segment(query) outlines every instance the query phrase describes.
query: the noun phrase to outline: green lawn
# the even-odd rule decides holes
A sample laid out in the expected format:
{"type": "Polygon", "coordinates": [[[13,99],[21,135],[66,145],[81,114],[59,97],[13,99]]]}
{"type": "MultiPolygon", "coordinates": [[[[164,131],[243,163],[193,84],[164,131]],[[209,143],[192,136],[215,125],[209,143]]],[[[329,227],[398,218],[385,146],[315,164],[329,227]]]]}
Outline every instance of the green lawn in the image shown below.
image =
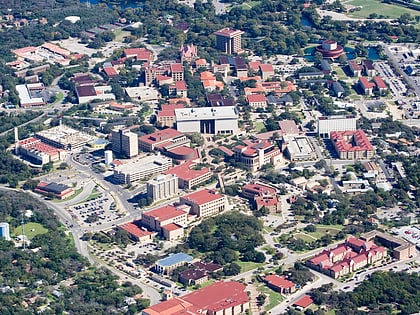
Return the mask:
{"type": "Polygon", "coordinates": [[[346,74],[344,72],[341,67],[334,67],[333,69],[337,74],[339,80],[346,80],[347,78],[346,74]]]}
{"type": "Polygon", "coordinates": [[[284,300],[284,297],[279,293],[269,288],[264,285],[262,285],[258,287],[258,290],[267,295],[269,300],[267,305],[266,303],[265,310],[268,311],[270,310],[279,304],[284,300]]]}
{"type": "Polygon", "coordinates": [[[265,127],[264,123],[260,121],[258,121],[254,123],[254,128],[257,133],[264,129],[265,127]]]}
{"type": "Polygon", "coordinates": [[[343,226],[323,226],[317,225],[316,228],[316,232],[306,232],[307,234],[316,238],[319,239],[325,235],[330,234],[328,235],[334,236],[343,229],[343,226]]]}
{"type": "Polygon", "coordinates": [[[318,239],[316,238],[311,236],[305,233],[297,233],[293,235],[296,239],[300,239],[308,243],[310,243],[318,239]]]}
{"type": "Polygon", "coordinates": [[[122,42],[124,38],[125,37],[129,36],[131,33],[127,31],[125,31],[121,29],[117,29],[117,31],[116,29],[114,33],[115,35],[115,41],[122,42]]]}
{"type": "Polygon", "coordinates": [[[231,6],[227,8],[226,7],[226,11],[230,11],[231,9],[236,7],[241,8],[245,10],[247,10],[251,9],[257,5],[261,3],[261,1],[248,1],[240,5],[235,6],[231,6]]]}
{"type": "Polygon", "coordinates": [[[419,14],[417,11],[406,8],[401,6],[390,4],[386,4],[378,0],[351,0],[349,1],[343,1],[342,0],[343,4],[349,5],[360,6],[363,8],[361,10],[350,13],[349,16],[361,18],[367,18],[370,14],[375,13],[378,15],[382,15],[388,18],[393,19],[399,18],[402,14],[407,13],[411,14],[413,17],[419,14]]]}
{"type": "MultiPolygon", "coordinates": [[[[44,234],[48,232],[48,229],[46,228],[42,225],[38,223],[31,222],[29,223],[24,224],[25,236],[30,240],[37,235],[44,234]]],[[[22,231],[21,226],[17,226],[12,233],[12,236],[15,237],[22,234],[22,231]]]]}
{"type": "Polygon", "coordinates": [[[87,199],[82,202],[86,202],[97,199],[101,193],[102,192],[99,192],[95,189],[94,189],[87,199]]]}
{"type": "Polygon", "coordinates": [[[241,268],[241,273],[246,272],[251,270],[256,269],[264,265],[264,263],[246,262],[239,261],[235,261],[241,268]]]}

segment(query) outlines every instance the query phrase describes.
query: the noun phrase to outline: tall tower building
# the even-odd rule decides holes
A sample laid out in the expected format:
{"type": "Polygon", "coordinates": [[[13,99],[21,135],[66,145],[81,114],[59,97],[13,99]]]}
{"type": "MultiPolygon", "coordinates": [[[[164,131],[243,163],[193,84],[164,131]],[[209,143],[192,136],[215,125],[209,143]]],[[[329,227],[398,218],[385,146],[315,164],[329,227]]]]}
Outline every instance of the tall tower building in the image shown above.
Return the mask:
{"type": "Polygon", "coordinates": [[[134,157],[138,155],[138,135],[132,132],[127,129],[121,129],[112,131],[112,151],[118,154],[120,154],[130,158],[134,157]]]}
{"type": "Polygon", "coordinates": [[[227,54],[232,54],[239,53],[243,51],[241,45],[241,35],[245,33],[243,31],[230,28],[224,28],[214,33],[216,36],[216,48],[222,51],[227,54]]]}
{"type": "Polygon", "coordinates": [[[153,201],[157,201],[171,197],[178,193],[178,177],[173,174],[169,174],[163,175],[158,176],[147,182],[147,195],[153,199],[153,201]]]}
{"type": "Polygon", "coordinates": [[[9,223],[1,222],[0,225],[0,238],[3,238],[9,241],[10,239],[9,223]]]}

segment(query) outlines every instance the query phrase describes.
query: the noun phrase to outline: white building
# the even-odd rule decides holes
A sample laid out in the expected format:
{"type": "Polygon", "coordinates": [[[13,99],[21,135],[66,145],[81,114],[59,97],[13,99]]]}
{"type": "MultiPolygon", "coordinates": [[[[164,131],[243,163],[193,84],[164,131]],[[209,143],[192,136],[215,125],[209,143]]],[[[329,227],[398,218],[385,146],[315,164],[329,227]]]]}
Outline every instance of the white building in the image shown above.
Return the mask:
{"type": "Polygon", "coordinates": [[[111,164],[113,160],[113,152],[111,150],[107,150],[104,152],[105,158],[105,165],[107,165],[107,166],[111,164]]]}
{"type": "Polygon", "coordinates": [[[284,144],[286,147],[285,153],[291,161],[297,161],[316,160],[317,156],[315,149],[309,139],[309,138],[303,135],[287,135],[283,137],[284,144]]]}
{"type": "Polygon", "coordinates": [[[34,83],[32,84],[28,84],[16,85],[16,90],[18,93],[21,107],[31,107],[44,106],[46,103],[42,96],[42,91],[46,89],[42,83],[34,83]]]}
{"type": "Polygon", "coordinates": [[[3,222],[1,222],[0,225],[0,238],[3,238],[8,241],[10,240],[10,238],[9,223],[3,222]]]}
{"type": "Polygon", "coordinates": [[[156,88],[146,86],[143,86],[139,87],[129,87],[125,88],[125,91],[128,96],[133,100],[142,101],[144,102],[149,101],[155,101],[159,100],[159,93],[156,88]]]}
{"type": "Polygon", "coordinates": [[[88,103],[94,100],[103,100],[101,101],[110,100],[116,100],[115,96],[112,92],[112,87],[107,85],[108,86],[94,86],[93,84],[90,84],[86,85],[76,86],[76,94],[78,98],[78,102],[79,104],[88,103]]]}
{"type": "Polygon", "coordinates": [[[178,177],[173,174],[169,174],[165,175],[160,175],[147,182],[147,195],[153,199],[153,201],[163,200],[164,199],[169,198],[178,194],[178,177]]]}
{"type": "Polygon", "coordinates": [[[112,130],[112,151],[118,154],[121,154],[129,158],[134,157],[138,155],[138,138],[137,134],[133,133],[128,129],[121,129],[117,130],[112,130]]]}
{"type": "Polygon", "coordinates": [[[94,141],[96,138],[88,134],[64,125],[59,125],[49,129],[41,131],[35,134],[35,138],[41,139],[42,142],[50,145],[57,148],[67,150],[74,150],[79,149],[90,142],[94,141]]]}
{"type": "Polygon", "coordinates": [[[172,160],[159,154],[159,155],[146,156],[146,157],[134,160],[129,162],[115,167],[113,176],[115,180],[119,183],[123,184],[127,184],[144,179],[152,175],[164,172],[172,165],[172,160]]]}
{"type": "Polygon", "coordinates": [[[322,138],[330,138],[330,132],[335,131],[356,131],[356,120],[357,120],[355,116],[347,115],[335,115],[333,116],[323,116],[318,118],[318,135],[322,138]]]}
{"type": "Polygon", "coordinates": [[[203,134],[233,134],[237,133],[238,127],[238,113],[236,107],[232,106],[222,106],[220,107],[209,107],[187,108],[181,108],[175,109],[175,113],[177,129],[178,131],[188,133],[197,132],[203,134]]]}

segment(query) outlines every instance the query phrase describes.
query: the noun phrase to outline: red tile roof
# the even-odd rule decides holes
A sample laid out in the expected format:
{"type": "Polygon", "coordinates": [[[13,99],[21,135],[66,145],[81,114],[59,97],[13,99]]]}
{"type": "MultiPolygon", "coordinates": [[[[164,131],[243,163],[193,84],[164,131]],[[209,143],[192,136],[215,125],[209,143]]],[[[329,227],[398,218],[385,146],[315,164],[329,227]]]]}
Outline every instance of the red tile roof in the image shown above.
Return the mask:
{"type": "Polygon", "coordinates": [[[184,108],[184,104],[182,103],[175,103],[173,104],[165,104],[161,105],[161,109],[162,108],[158,113],[157,115],[160,117],[174,117],[175,115],[175,109],[180,108],[184,108]]]}
{"type": "Polygon", "coordinates": [[[329,263],[329,255],[328,257],[327,252],[322,252],[322,253],[318,255],[313,257],[310,261],[313,265],[317,265],[321,264],[323,265],[327,263],[329,263]]]}
{"type": "Polygon", "coordinates": [[[149,217],[153,217],[157,220],[161,222],[162,221],[168,220],[176,217],[181,216],[186,214],[186,212],[175,207],[170,205],[168,205],[161,207],[144,213],[144,216],[145,215],[149,217]]]}
{"type": "Polygon", "coordinates": [[[145,60],[145,61],[149,60],[151,56],[151,52],[149,51],[145,48],[126,48],[128,49],[124,49],[124,55],[127,57],[136,57],[136,59],[141,60],[145,60]]]}
{"type": "Polygon", "coordinates": [[[246,287],[242,283],[231,281],[233,282],[217,282],[211,285],[183,296],[182,299],[198,307],[203,310],[207,310],[212,313],[215,313],[224,309],[231,309],[236,306],[248,303],[249,298],[246,292],[246,287]]]}
{"type": "Polygon", "coordinates": [[[118,75],[118,72],[114,69],[116,68],[110,67],[107,67],[103,68],[103,69],[105,73],[108,77],[113,77],[118,75]]]}
{"type": "Polygon", "coordinates": [[[152,144],[167,140],[169,141],[174,138],[183,135],[182,133],[176,130],[171,128],[167,128],[156,132],[151,134],[145,135],[139,138],[139,142],[140,141],[147,143],[152,144]]]}
{"type": "Polygon", "coordinates": [[[338,151],[341,152],[356,151],[373,150],[373,147],[365,134],[362,130],[358,130],[354,131],[334,131],[330,133],[331,140],[334,141],[338,151]]]}
{"type": "Polygon", "coordinates": [[[183,179],[181,180],[188,181],[194,179],[203,175],[211,172],[209,168],[203,168],[200,170],[190,169],[196,164],[190,161],[171,168],[164,172],[164,174],[174,174],[178,176],[178,178],[183,179]]]}
{"type": "Polygon", "coordinates": [[[364,77],[360,77],[362,78],[359,78],[359,81],[363,88],[364,89],[370,89],[374,87],[376,85],[372,82],[368,81],[368,79],[364,77]]]}
{"type": "Polygon", "coordinates": [[[351,236],[347,239],[347,243],[351,246],[352,245],[356,247],[362,247],[365,243],[366,242],[362,240],[351,236]]]}
{"type": "Polygon", "coordinates": [[[335,256],[340,255],[348,251],[349,249],[345,244],[341,244],[339,245],[335,248],[331,249],[330,252],[335,256]]]}
{"type": "Polygon", "coordinates": [[[266,104],[267,100],[266,97],[262,94],[251,94],[246,97],[248,102],[249,103],[258,103],[265,102],[266,104]]]}
{"type": "Polygon", "coordinates": [[[227,27],[215,32],[214,34],[217,35],[227,37],[232,37],[237,35],[241,35],[245,33],[244,32],[240,30],[238,30],[231,28],[227,27]]]}
{"type": "Polygon", "coordinates": [[[259,67],[262,73],[263,72],[273,72],[274,70],[273,71],[273,66],[270,64],[261,64],[259,67]]]}
{"type": "Polygon", "coordinates": [[[183,146],[176,147],[174,148],[168,149],[165,151],[174,154],[173,158],[177,159],[177,157],[182,160],[195,160],[199,158],[198,149],[196,148],[191,148],[187,146],[183,145],[183,146]]]}
{"type": "Polygon", "coordinates": [[[253,184],[247,184],[242,187],[243,192],[245,190],[254,194],[260,196],[268,194],[274,195],[276,194],[276,190],[274,188],[260,184],[256,183],[251,183],[253,184]]]}
{"type": "Polygon", "coordinates": [[[152,232],[146,231],[141,229],[136,225],[133,223],[127,223],[125,224],[119,226],[119,227],[124,230],[133,235],[136,237],[140,238],[145,236],[149,236],[153,234],[152,232]]]}
{"type": "Polygon", "coordinates": [[[275,206],[278,202],[278,201],[277,197],[273,196],[267,196],[263,197],[260,197],[256,199],[256,203],[258,206],[259,207],[267,206],[267,207],[271,206],[275,206]]]}
{"type": "Polygon", "coordinates": [[[183,67],[181,63],[174,63],[170,65],[170,69],[171,73],[178,72],[183,72],[183,67]]]}
{"type": "Polygon", "coordinates": [[[187,90],[187,86],[185,81],[176,81],[175,84],[175,88],[178,90],[185,90],[183,91],[187,90]]]}
{"type": "Polygon", "coordinates": [[[174,231],[180,229],[181,229],[183,228],[179,225],[174,223],[170,223],[170,224],[165,225],[161,227],[163,229],[169,231],[174,231]]]}
{"type": "Polygon", "coordinates": [[[264,278],[267,283],[273,286],[280,288],[284,288],[286,289],[293,288],[297,285],[295,283],[291,281],[286,279],[284,276],[274,275],[269,275],[264,278]]]}
{"type": "Polygon", "coordinates": [[[378,89],[386,89],[387,87],[387,86],[383,80],[380,76],[374,76],[373,78],[374,82],[376,85],[378,89]]]}
{"type": "Polygon", "coordinates": [[[308,307],[309,305],[313,304],[313,299],[308,295],[306,295],[296,301],[293,305],[296,306],[304,308],[308,307]]]}
{"type": "Polygon", "coordinates": [[[50,43],[45,43],[41,46],[44,48],[62,56],[66,57],[70,56],[70,51],[67,50],[62,48],[57,45],[50,43]]]}
{"type": "Polygon", "coordinates": [[[250,69],[257,71],[258,70],[260,65],[261,65],[261,62],[259,61],[252,61],[248,63],[250,69]]]}
{"type": "Polygon", "coordinates": [[[202,205],[208,203],[212,201],[217,200],[224,198],[224,195],[221,194],[215,190],[207,189],[203,189],[203,190],[191,193],[186,195],[182,197],[182,199],[198,205],[202,205]]]}
{"type": "Polygon", "coordinates": [[[361,253],[363,254],[360,254],[352,258],[352,261],[357,264],[358,263],[365,261],[367,261],[367,257],[365,253],[361,253]]]}

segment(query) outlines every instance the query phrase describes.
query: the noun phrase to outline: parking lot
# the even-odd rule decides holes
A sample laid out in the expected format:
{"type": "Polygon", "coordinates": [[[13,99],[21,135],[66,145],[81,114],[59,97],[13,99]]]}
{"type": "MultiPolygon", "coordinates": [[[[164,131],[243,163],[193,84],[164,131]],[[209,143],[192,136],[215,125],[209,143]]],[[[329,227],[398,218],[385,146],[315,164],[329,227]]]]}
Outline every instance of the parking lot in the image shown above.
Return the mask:
{"type": "Polygon", "coordinates": [[[73,218],[83,227],[91,226],[96,225],[100,225],[104,223],[113,221],[121,217],[122,215],[116,211],[116,206],[114,201],[112,197],[101,188],[97,186],[88,199],[92,199],[87,201],[68,207],[68,211],[73,218]]]}
{"type": "Polygon", "coordinates": [[[420,228],[417,226],[413,226],[415,225],[411,226],[405,227],[394,231],[401,237],[412,243],[417,244],[415,245],[420,246],[420,228]]]}
{"type": "Polygon", "coordinates": [[[406,96],[407,90],[407,88],[403,80],[393,71],[388,63],[384,62],[376,62],[374,65],[375,69],[378,73],[389,85],[390,89],[392,93],[395,97],[400,98],[404,96],[406,96]]]}

